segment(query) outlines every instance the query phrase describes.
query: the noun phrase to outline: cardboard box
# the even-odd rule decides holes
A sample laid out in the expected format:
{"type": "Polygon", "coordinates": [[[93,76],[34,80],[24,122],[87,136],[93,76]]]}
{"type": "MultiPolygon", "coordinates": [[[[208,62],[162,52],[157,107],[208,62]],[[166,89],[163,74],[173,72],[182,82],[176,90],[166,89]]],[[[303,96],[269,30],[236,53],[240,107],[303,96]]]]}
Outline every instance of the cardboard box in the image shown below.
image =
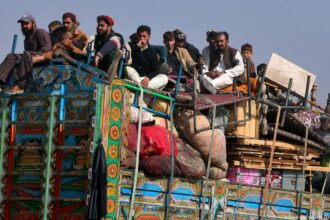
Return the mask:
{"type": "MultiPolygon", "coordinates": [[[[232,167],[234,168],[229,168],[227,177],[230,181],[232,183],[237,183],[250,185],[259,186],[265,186],[267,171],[263,170],[252,169],[236,167],[232,167]]],[[[282,183],[282,175],[281,171],[277,170],[272,170],[271,175],[271,186],[272,188],[281,189],[282,183]]]]}
{"type": "Polygon", "coordinates": [[[305,179],[302,175],[302,171],[294,170],[283,170],[282,179],[282,189],[291,190],[304,191],[305,189],[305,179]]]}
{"type": "MultiPolygon", "coordinates": [[[[282,187],[282,172],[279,170],[272,170],[271,173],[271,181],[270,186],[267,187],[271,188],[269,187],[276,189],[281,189],[282,187]]],[[[265,171],[262,171],[262,176],[260,182],[260,186],[265,186],[266,182],[267,171],[263,170],[265,171]]]]}
{"type": "Polygon", "coordinates": [[[261,170],[244,168],[236,167],[232,167],[228,169],[228,171],[227,178],[229,179],[231,183],[237,183],[244,184],[253,185],[257,186],[260,185],[261,170]]]}

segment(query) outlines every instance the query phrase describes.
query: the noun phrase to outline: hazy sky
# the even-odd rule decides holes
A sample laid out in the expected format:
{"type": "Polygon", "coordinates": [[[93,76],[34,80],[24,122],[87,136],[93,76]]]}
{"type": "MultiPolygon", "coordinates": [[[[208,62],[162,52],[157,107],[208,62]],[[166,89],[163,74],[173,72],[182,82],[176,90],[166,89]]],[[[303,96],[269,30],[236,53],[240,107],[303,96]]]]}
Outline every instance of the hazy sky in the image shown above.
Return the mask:
{"type": "Polygon", "coordinates": [[[23,50],[23,39],[17,19],[26,12],[33,14],[39,27],[46,29],[49,22],[53,20],[61,20],[62,14],[68,11],[74,12],[81,24],[80,29],[90,35],[95,33],[96,17],[102,14],[110,15],[115,21],[114,30],[120,33],[127,39],[130,34],[134,32],[139,25],[146,24],[152,28],[151,44],[162,44],[162,34],[166,31],[178,28],[187,34],[187,39],[201,50],[206,45],[205,32],[210,29],[225,30],[230,34],[230,45],[238,50],[243,43],[250,42],[254,47],[254,61],[256,65],[268,61],[273,51],[297,65],[315,74],[318,86],[317,101],[322,106],[326,106],[326,99],[329,92],[330,74],[328,51],[330,53],[330,0],[272,0],[230,0],[226,1],[220,0],[205,1],[185,0],[144,0],[128,1],[120,0],[116,1],[108,0],[81,0],[77,1],[71,0],[0,0],[0,61],[10,51],[13,35],[18,33],[17,53],[23,50]]]}

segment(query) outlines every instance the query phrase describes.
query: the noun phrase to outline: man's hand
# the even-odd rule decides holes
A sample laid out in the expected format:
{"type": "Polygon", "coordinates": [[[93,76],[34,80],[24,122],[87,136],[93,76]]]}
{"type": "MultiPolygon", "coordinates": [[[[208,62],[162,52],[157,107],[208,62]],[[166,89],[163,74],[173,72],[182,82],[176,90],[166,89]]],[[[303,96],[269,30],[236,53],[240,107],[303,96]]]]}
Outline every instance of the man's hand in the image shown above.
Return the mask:
{"type": "Polygon", "coordinates": [[[169,74],[173,73],[173,67],[172,66],[168,66],[167,70],[167,74],[169,74]]]}
{"type": "Polygon", "coordinates": [[[137,45],[138,48],[143,48],[144,46],[144,44],[142,40],[141,40],[139,41],[138,41],[136,45],[137,45]]]}
{"type": "Polygon", "coordinates": [[[72,48],[73,45],[72,40],[68,39],[70,38],[65,38],[62,40],[62,44],[66,46],[68,48],[72,48]]]}
{"type": "Polygon", "coordinates": [[[200,56],[200,57],[197,64],[200,65],[205,65],[205,61],[204,57],[200,56]]]}
{"type": "Polygon", "coordinates": [[[94,58],[93,66],[96,67],[98,67],[100,59],[100,57],[96,55],[94,58]]]}
{"type": "Polygon", "coordinates": [[[223,74],[225,73],[222,71],[221,72],[217,71],[209,71],[211,72],[207,72],[206,75],[213,79],[218,77],[222,75],[223,74]]]}
{"type": "Polygon", "coordinates": [[[142,85],[146,87],[148,86],[150,79],[147,77],[145,77],[141,82],[142,85]]]}

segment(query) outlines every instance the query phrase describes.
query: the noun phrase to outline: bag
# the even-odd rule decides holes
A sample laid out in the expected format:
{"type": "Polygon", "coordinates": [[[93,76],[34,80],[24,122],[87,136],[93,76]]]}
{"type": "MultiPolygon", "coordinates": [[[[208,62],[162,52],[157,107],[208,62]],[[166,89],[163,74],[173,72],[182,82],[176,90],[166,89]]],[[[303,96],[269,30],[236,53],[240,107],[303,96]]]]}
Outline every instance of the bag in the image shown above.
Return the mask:
{"type": "MultiPolygon", "coordinates": [[[[139,109],[133,106],[131,106],[130,117],[130,123],[132,123],[137,124],[139,120],[139,109]]],[[[141,118],[142,120],[142,124],[150,123],[155,121],[154,117],[153,117],[152,113],[145,111],[147,110],[142,110],[142,114],[141,118]]]]}
{"type": "MultiPolygon", "coordinates": [[[[138,129],[137,125],[133,124],[129,124],[128,133],[127,140],[128,138],[128,144],[127,148],[133,152],[136,153],[137,149],[138,133],[138,129]]],[[[140,147],[140,149],[143,149],[145,147],[146,143],[144,137],[145,136],[141,136],[140,147]]]]}
{"type": "MultiPolygon", "coordinates": [[[[162,127],[166,129],[170,132],[171,132],[171,125],[169,120],[164,118],[155,116],[154,118],[155,120],[155,125],[161,126],[162,127]]],[[[174,137],[178,138],[179,136],[176,128],[173,124],[173,131],[174,137]]]]}
{"type": "MultiPolygon", "coordinates": [[[[194,129],[194,114],[193,110],[183,110],[179,112],[176,118],[176,122],[178,123],[180,129],[183,133],[185,137],[193,147],[199,151],[203,157],[204,161],[207,161],[210,149],[211,143],[211,137],[212,131],[208,130],[196,133],[194,129]]],[[[228,165],[226,158],[226,139],[224,133],[219,129],[215,129],[214,134],[214,146],[212,152],[211,164],[216,167],[227,171],[228,165]]],[[[204,115],[198,114],[196,118],[197,122],[197,129],[205,128],[209,128],[210,124],[208,120],[204,115]]]]}
{"type": "Polygon", "coordinates": [[[205,164],[202,158],[202,155],[195,149],[181,139],[177,139],[178,153],[177,160],[183,177],[195,179],[201,179],[205,174],[206,169],[205,168],[205,164]]]}
{"type": "Polygon", "coordinates": [[[221,179],[226,177],[227,173],[228,165],[227,168],[224,169],[216,167],[210,167],[209,176],[210,179],[217,180],[221,179]]]}
{"type": "MultiPolygon", "coordinates": [[[[140,154],[141,158],[145,158],[151,156],[157,155],[166,156],[171,156],[170,135],[171,137],[170,132],[163,128],[157,125],[152,125],[154,126],[143,126],[141,132],[141,136],[143,137],[145,141],[145,145],[141,150],[140,154]]],[[[173,137],[174,151],[174,155],[177,156],[178,150],[177,151],[176,139],[177,138],[173,137]]]]}
{"type": "MultiPolygon", "coordinates": [[[[165,176],[170,176],[171,174],[171,156],[165,156],[155,155],[157,156],[152,156],[144,159],[140,161],[140,166],[139,166],[144,172],[146,174],[150,176],[156,176],[154,177],[165,176]]],[[[174,167],[174,176],[181,176],[181,172],[177,162],[177,160],[175,160],[174,167]]]]}
{"type": "Polygon", "coordinates": [[[136,158],[136,156],[134,152],[125,147],[121,147],[121,153],[120,166],[124,168],[135,168],[136,158]]]}

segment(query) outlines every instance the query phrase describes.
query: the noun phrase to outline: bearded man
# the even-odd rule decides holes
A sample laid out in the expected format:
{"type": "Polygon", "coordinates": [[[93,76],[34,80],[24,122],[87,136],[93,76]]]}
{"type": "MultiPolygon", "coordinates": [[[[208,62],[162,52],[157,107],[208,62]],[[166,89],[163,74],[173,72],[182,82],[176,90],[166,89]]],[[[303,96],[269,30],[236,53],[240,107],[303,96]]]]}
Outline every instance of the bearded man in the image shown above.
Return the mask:
{"type": "Polygon", "coordinates": [[[67,32],[63,37],[62,44],[65,45],[67,50],[71,52],[70,55],[71,55],[75,58],[78,59],[82,58],[78,55],[83,55],[83,48],[86,46],[87,42],[87,35],[82,31],[78,29],[77,29],[80,24],[76,19],[76,15],[71,12],[67,12],[62,15],[63,28],[64,27],[65,28],[67,32]]]}
{"type": "Polygon", "coordinates": [[[210,59],[209,63],[208,70],[203,69],[202,83],[205,89],[211,93],[216,95],[217,89],[224,88],[233,84],[234,77],[243,76],[244,69],[244,65],[242,57],[239,51],[233,48],[229,47],[229,36],[227,32],[219,32],[215,38],[215,44],[216,48],[211,48],[210,53],[210,59]]]}
{"type": "Polygon", "coordinates": [[[109,67],[113,60],[115,55],[115,51],[123,48],[124,44],[123,37],[119,34],[114,32],[112,28],[114,24],[114,22],[112,18],[106,15],[101,15],[97,17],[97,34],[95,37],[94,47],[96,54],[94,58],[94,62],[93,65],[98,68],[107,72],[109,67]]]}
{"type": "Polygon", "coordinates": [[[8,77],[16,66],[17,64],[17,78],[13,86],[5,90],[5,93],[9,95],[21,94],[24,93],[24,87],[32,69],[32,58],[35,56],[39,56],[51,50],[52,46],[50,37],[48,33],[43,29],[37,28],[36,24],[35,19],[32,15],[28,14],[24,14],[18,21],[21,25],[22,32],[25,37],[24,42],[24,50],[23,54],[8,54],[4,60],[0,65],[0,81],[2,84],[6,84],[8,77]]]}

